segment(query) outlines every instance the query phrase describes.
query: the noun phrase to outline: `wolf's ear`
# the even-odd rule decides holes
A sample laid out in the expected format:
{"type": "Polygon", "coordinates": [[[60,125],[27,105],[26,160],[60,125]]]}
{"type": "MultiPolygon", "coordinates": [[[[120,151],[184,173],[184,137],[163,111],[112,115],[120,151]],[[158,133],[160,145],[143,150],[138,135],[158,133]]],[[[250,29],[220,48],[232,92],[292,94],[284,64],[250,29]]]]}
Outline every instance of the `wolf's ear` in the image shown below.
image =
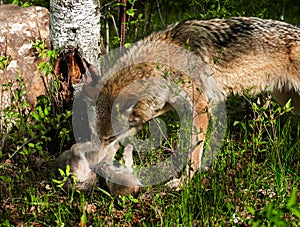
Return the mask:
{"type": "Polygon", "coordinates": [[[83,58],[82,64],[83,63],[84,72],[82,78],[82,82],[85,83],[91,84],[93,85],[97,84],[98,80],[100,79],[100,75],[99,71],[95,65],[89,63],[83,58]]]}
{"type": "Polygon", "coordinates": [[[97,84],[100,78],[100,74],[99,71],[96,66],[87,62],[83,57],[82,61],[84,70],[84,72],[82,76],[82,81],[84,84],[82,88],[83,92],[90,98],[93,100],[94,100],[98,97],[99,93],[99,88],[98,90],[97,84]]]}

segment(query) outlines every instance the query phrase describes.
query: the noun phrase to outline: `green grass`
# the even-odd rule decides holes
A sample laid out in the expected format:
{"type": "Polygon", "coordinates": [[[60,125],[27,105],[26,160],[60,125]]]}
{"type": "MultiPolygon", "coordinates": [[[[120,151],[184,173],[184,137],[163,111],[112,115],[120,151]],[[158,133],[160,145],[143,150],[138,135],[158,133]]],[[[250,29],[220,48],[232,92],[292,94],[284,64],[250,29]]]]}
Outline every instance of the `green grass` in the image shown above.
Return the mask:
{"type": "MultiPolygon", "coordinates": [[[[288,105],[283,109],[265,95],[258,98],[232,96],[227,103],[228,109],[228,128],[221,151],[215,160],[212,167],[205,172],[199,172],[188,185],[178,192],[162,186],[150,188],[136,198],[129,196],[120,196],[112,197],[104,190],[100,188],[103,184],[99,182],[91,193],[81,192],[71,188],[64,190],[52,181],[53,177],[51,166],[55,156],[48,143],[40,144],[41,137],[51,138],[53,131],[36,131],[28,124],[25,129],[19,128],[19,136],[14,135],[15,129],[1,134],[1,140],[11,145],[1,148],[0,171],[1,200],[0,207],[0,226],[14,226],[22,224],[26,226],[128,226],[136,225],[147,226],[299,226],[300,222],[299,190],[300,176],[299,172],[300,144],[299,140],[300,126],[300,119],[291,113],[288,105]],[[28,146],[27,139],[31,137],[23,131],[29,128],[43,136],[32,137],[32,145],[28,146]],[[36,143],[42,147],[42,153],[36,143]]],[[[64,115],[53,119],[65,122],[69,115],[64,115]]],[[[45,121],[38,121],[34,129],[41,124],[50,123],[49,119],[45,121]]],[[[66,140],[56,137],[55,142],[59,143],[66,140]]],[[[56,128],[56,134],[60,134],[61,128],[56,128]]],[[[21,121],[17,121],[14,127],[18,127],[21,121]]]]}
{"type": "MultiPolygon", "coordinates": [[[[171,190],[163,185],[148,188],[136,198],[129,196],[119,196],[113,197],[105,190],[104,183],[99,180],[91,192],[81,192],[71,187],[66,189],[60,186],[60,182],[55,183],[52,165],[56,157],[74,143],[70,126],[71,115],[69,111],[58,113],[49,98],[44,96],[39,99],[36,108],[32,110],[24,98],[26,91],[21,77],[15,82],[19,89],[15,89],[11,96],[12,105],[4,109],[0,124],[0,189],[0,226],[193,226],[300,226],[300,172],[299,168],[300,152],[300,118],[292,113],[288,103],[285,107],[279,107],[266,93],[256,98],[248,95],[230,97],[227,102],[227,129],[223,145],[211,168],[204,172],[200,172],[180,191],[171,190]]],[[[170,123],[168,127],[168,141],[164,145],[168,152],[176,145],[176,132],[178,125],[175,118],[163,116],[163,120],[170,123]]],[[[165,157],[163,153],[164,147],[159,147],[159,155],[152,152],[152,156],[145,156],[138,160],[137,164],[146,164],[165,157]]],[[[145,131],[138,134],[139,138],[147,138],[149,125],[145,125],[145,131]]],[[[12,89],[12,84],[1,85],[2,89],[12,89]]]]}

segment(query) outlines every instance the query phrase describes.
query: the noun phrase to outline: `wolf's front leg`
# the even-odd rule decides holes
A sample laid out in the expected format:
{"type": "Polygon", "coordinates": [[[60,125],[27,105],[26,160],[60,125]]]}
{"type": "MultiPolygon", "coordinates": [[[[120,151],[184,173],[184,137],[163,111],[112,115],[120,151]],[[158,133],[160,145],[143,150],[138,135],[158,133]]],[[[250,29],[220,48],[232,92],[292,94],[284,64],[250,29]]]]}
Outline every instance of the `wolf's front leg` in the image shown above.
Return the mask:
{"type": "Polygon", "coordinates": [[[189,182],[194,176],[201,166],[201,161],[203,154],[203,147],[206,135],[206,133],[209,121],[209,104],[206,98],[203,94],[199,94],[193,97],[194,102],[193,111],[192,127],[191,131],[192,135],[191,134],[190,148],[191,152],[189,154],[189,163],[186,163],[186,166],[180,178],[175,178],[169,181],[166,185],[177,190],[179,190],[189,182]]]}

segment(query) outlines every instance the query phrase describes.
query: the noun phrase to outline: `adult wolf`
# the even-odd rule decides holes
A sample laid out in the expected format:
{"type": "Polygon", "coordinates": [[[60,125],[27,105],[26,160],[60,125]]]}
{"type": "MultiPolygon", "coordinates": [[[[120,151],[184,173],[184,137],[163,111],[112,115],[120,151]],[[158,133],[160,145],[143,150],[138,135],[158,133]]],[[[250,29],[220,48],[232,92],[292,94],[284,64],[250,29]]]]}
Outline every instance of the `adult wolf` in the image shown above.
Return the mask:
{"type": "MultiPolygon", "coordinates": [[[[192,126],[193,130],[191,139],[193,150],[187,155],[191,162],[179,179],[173,179],[171,185],[176,186],[193,177],[195,173],[200,167],[203,147],[209,120],[212,103],[218,103],[231,93],[241,93],[249,89],[256,94],[264,90],[269,90],[282,105],[291,98],[296,112],[300,112],[300,29],[292,25],[283,22],[256,18],[238,17],[229,19],[197,20],[188,20],[175,24],[160,32],[152,34],[127,51],[125,55],[94,84],[85,85],[83,89],[88,95],[96,100],[96,128],[101,144],[99,150],[93,157],[99,165],[91,167],[95,171],[104,175],[110,175],[109,182],[113,173],[107,173],[106,164],[112,165],[115,154],[119,148],[119,143],[138,132],[146,122],[172,109],[176,102],[181,102],[184,95],[177,98],[178,91],[183,91],[192,107],[192,126]],[[114,127],[116,115],[122,119],[128,118],[126,130],[114,127]],[[114,114],[114,106],[118,106],[118,113],[114,114]]],[[[124,178],[121,184],[125,184],[125,192],[135,192],[141,184],[132,185],[124,183],[124,178]]],[[[129,182],[137,182],[134,175],[126,174],[129,182]]]]}

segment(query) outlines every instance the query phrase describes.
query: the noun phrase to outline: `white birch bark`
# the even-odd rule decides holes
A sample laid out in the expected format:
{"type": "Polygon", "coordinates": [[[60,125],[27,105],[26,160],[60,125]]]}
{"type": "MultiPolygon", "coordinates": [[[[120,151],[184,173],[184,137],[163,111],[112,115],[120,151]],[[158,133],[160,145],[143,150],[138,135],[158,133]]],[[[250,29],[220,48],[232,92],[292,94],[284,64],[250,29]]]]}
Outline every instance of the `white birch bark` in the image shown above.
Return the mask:
{"type": "MultiPolygon", "coordinates": [[[[100,73],[100,45],[101,41],[100,30],[100,4],[99,0],[50,0],[50,40],[53,48],[62,48],[62,53],[68,53],[75,48],[78,50],[82,57],[97,68],[100,73]]],[[[82,87],[83,83],[71,84],[74,88],[74,92],[73,113],[72,117],[73,121],[73,130],[76,142],[83,142],[87,140],[92,141],[99,140],[97,135],[95,135],[95,105],[90,105],[86,100],[85,96],[82,91],[82,87]]]]}
{"type": "Polygon", "coordinates": [[[65,53],[72,48],[78,48],[80,54],[90,63],[96,66],[100,73],[100,4],[99,0],[85,0],[81,1],[77,0],[50,0],[50,38],[53,48],[61,47],[65,53]]]}

